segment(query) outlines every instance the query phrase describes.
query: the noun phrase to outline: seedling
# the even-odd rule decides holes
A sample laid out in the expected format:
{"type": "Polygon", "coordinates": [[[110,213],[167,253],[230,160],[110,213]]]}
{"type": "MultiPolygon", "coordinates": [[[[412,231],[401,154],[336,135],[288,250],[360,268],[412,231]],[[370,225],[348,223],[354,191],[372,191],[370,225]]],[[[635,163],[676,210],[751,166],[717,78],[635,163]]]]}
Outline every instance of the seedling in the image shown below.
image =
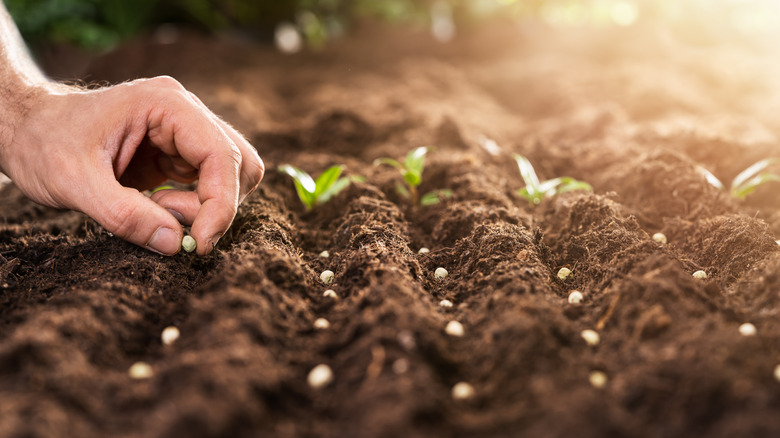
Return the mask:
{"type": "Polygon", "coordinates": [[[514,157],[526,186],[518,190],[518,194],[529,202],[532,206],[540,204],[547,197],[552,197],[558,194],[570,191],[579,190],[583,190],[592,191],[592,187],[588,183],[580,181],[570,177],[559,177],[540,182],[534,168],[528,159],[518,154],[514,154],[514,157]]]}
{"type": "Polygon", "coordinates": [[[309,174],[302,170],[290,165],[281,165],[278,170],[292,177],[300,200],[308,210],[325,203],[348,186],[352,181],[362,181],[360,177],[340,177],[344,166],[340,165],[332,166],[322,173],[315,181],[309,174]]]}
{"type": "Polygon", "coordinates": [[[713,174],[702,166],[697,166],[697,170],[703,175],[708,183],[722,191],[729,192],[732,197],[743,200],[760,186],[769,182],[780,182],[780,175],[770,172],[764,171],[769,167],[780,163],[780,158],[767,158],[758,161],[739,173],[733,180],[728,188],[713,174]]]}
{"type": "Polygon", "coordinates": [[[442,200],[452,196],[452,191],[448,189],[442,189],[436,190],[426,193],[420,197],[418,188],[422,182],[422,175],[425,164],[425,156],[430,151],[430,147],[418,147],[409,152],[406,157],[403,164],[396,160],[391,158],[379,158],[374,161],[375,166],[384,164],[392,166],[399,170],[403,178],[404,184],[397,184],[395,189],[403,196],[411,200],[413,205],[419,204],[423,206],[433,205],[438,203],[442,200]]]}

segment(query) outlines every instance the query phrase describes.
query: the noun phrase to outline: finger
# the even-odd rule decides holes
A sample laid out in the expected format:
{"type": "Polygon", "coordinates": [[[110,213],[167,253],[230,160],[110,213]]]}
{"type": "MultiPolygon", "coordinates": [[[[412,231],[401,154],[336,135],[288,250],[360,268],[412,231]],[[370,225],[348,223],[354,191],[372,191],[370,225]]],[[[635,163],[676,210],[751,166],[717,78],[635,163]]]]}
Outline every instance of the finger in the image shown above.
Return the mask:
{"type": "Polygon", "coordinates": [[[185,191],[174,189],[167,189],[158,191],[152,194],[150,198],[159,205],[164,208],[174,216],[181,223],[187,225],[192,225],[198,213],[201,206],[197,193],[193,191],[185,191]]]}
{"type": "Polygon", "coordinates": [[[211,112],[208,108],[194,93],[188,92],[191,99],[199,106],[210,113],[214,119],[224,131],[238,147],[242,157],[240,177],[239,204],[250,194],[255,191],[264,175],[265,169],[264,164],[257,151],[242,135],[229,124],[211,112]]]}
{"type": "Polygon", "coordinates": [[[165,255],[173,255],[179,251],[182,237],[182,227],[173,215],[135,189],[123,187],[113,178],[113,174],[101,174],[102,178],[94,184],[90,184],[90,189],[84,193],[76,207],[93,218],[110,232],[119,237],[155,252],[165,255]]]}

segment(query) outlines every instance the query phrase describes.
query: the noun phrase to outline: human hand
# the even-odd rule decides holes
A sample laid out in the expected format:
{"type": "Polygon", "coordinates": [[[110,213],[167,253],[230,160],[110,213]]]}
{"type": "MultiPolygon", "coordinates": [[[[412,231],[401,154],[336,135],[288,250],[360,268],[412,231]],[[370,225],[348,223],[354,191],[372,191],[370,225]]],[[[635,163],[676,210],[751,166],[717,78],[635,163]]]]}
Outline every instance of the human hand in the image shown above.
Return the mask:
{"type": "Polygon", "coordinates": [[[235,130],[215,115],[195,96],[169,76],[134,81],[107,88],[86,91],[70,88],[55,88],[30,94],[23,106],[25,110],[11,122],[10,139],[0,146],[0,167],[28,197],[44,205],[82,211],[94,219],[110,232],[135,244],[165,255],[173,255],[179,251],[183,234],[181,223],[192,226],[191,234],[198,243],[197,254],[208,254],[231,225],[240,202],[257,187],[264,174],[264,165],[254,148],[235,130]],[[167,180],[191,182],[199,180],[196,191],[162,190],[148,198],[140,192],[158,186],[167,180]]]}

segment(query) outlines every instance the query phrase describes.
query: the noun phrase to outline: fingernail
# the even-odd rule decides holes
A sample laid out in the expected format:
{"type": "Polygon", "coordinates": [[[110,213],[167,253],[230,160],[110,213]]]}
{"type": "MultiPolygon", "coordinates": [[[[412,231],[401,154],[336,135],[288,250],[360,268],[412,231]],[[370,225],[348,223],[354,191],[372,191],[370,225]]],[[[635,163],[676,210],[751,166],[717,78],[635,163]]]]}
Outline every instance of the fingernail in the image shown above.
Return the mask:
{"type": "Polygon", "coordinates": [[[173,255],[179,251],[181,242],[181,238],[175,230],[167,227],[160,227],[155,232],[146,246],[149,250],[165,255],[173,255]]]}
{"type": "Polygon", "coordinates": [[[212,251],[214,249],[221,238],[223,234],[220,233],[215,235],[209,240],[209,243],[211,247],[212,251]]]}
{"type": "Polygon", "coordinates": [[[170,213],[181,223],[185,222],[184,221],[184,216],[179,212],[175,210],[171,209],[165,209],[170,213]]]}

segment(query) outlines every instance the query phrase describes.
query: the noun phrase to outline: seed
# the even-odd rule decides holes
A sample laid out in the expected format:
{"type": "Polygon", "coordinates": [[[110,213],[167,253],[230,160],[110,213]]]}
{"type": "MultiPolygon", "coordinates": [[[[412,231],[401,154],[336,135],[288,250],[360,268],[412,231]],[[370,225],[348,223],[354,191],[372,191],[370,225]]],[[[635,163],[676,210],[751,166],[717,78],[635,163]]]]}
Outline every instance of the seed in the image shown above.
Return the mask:
{"type": "Polygon", "coordinates": [[[191,236],[188,235],[183,237],[182,243],[182,247],[185,251],[189,253],[193,252],[196,249],[197,245],[195,239],[191,236]]]}
{"type": "Polygon", "coordinates": [[[439,302],[439,306],[445,308],[451,308],[453,307],[453,303],[449,300],[445,299],[439,302]]]}
{"type": "Polygon", "coordinates": [[[568,298],[568,302],[572,304],[577,304],[581,303],[583,299],[583,295],[580,291],[574,290],[569,294],[568,298]]]}
{"type": "Polygon", "coordinates": [[[313,325],[315,329],[321,330],[325,330],[329,328],[330,324],[328,320],[324,318],[319,318],[314,321],[313,325]]]}
{"type": "Polygon", "coordinates": [[[434,275],[436,279],[441,280],[445,279],[448,275],[448,271],[444,268],[443,267],[439,267],[435,270],[434,275]]]}
{"type": "Polygon", "coordinates": [[[180,336],[180,332],[178,328],[173,326],[169,326],[164,329],[161,334],[161,340],[164,345],[170,345],[174,343],[180,336]]]}
{"type": "Polygon", "coordinates": [[[779,246],[780,244],[780,240],[776,240],[776,242],[779,246]]]}
{"type": "Polygon", "coordinates": [[[660,244],[667,244],[667,238],[664,234],[659,232],[660,233],[655,233],[652,237],[652,239],[656,242],[660,244]]]}
{"type": "Polygon", "coordinates": [[[326,270],[321,273],[320,277],[322,282],[326,284],[330,284],[334,281],[335,275],[331,270],[326,270]]]}
{"type": "Polygon", "coordinates": [[[464,382],[459,382],[452,387],[452,398],[455,400],[467,400],[471,398],[475,395],[475,391],[472,385],[468,383],[464,382]]]}
{"type": "Polygon", "coordinates": [[[589,346],[597,346],[600,342],[600,337],[598,333],[594,330],[586,329],[581,332],[581,336],[589,346]]]}
{"type": "Polygon", "coordinates": [[[461,337],[464,335],[465,331],[463,326],[460,322],[452,320],[454,321],[449,321],[445,328],[445,332],[450,336],[461,337]]]}
{"type": "Polygon", "coordinates": [[[563,267],[558,271],[557,275],[560,280],[565,280],[571,275],[571,271],[569,268],[563,267]]]}
{"type": "Polygon", "coordinates": [[[696,270],[692,275],[694,278],[699,279],[704,279],[708,278],[708,276],[706,272],[702,270],[696,270]]]}
{"type": "Polygon", "coordinates": [[[589,380],[592,386],[596,388],[603,388],[606,384],[608,380],[607,376],[604,372],[600,371],[592,371],[589,376],[589,380]]]}
{"type": "Polygon", "coordinates": [[[319,255],[320,258],[329,258],[330,255],[328,251],[326,250],[324,251],[322,251],[319,255]]]}
{"type": "Polygon", "coordinates": [[[779,383],[780,381],[780,364],[778,364],[774,369],[774,377],[779,383]]]}
{"type": "Polygon", "coordinates": [[[418,251],[418,254],[426,254],[430,253],[430,251],[429,249],[425,247],[421,247],[418,251]]]}
{"type": "Polygon", "coordinates": [[[756,327],[751,323],[744,323],[739,326],[739,333],[743,336],[752,336],[756,335],[757,331],[756,327]]]}
{"type": "Polygon", "coordinates": [[[323,297],[325,297],[331,299],[338,299],[338,296],[334,290],[330,289],[323,291],[323,297]]]}
{"type": "Polygon", "coordinates": [[[134,379],[146,379],[152,377],[154,373],[150,365],[144,362],[136,362],[129,368],[128,372],[130,377],[134,379]]]}
{"type": "Polygon", "coordinates": [[[393,370],[396,374],[403,374],[407,372],[409,368],[409,361],[405,358],[400,358],[393,362],[392,368],[393,370]]]}
{"type": "Polygon", "coordinates": [[[313,368],[309,373],[307,377],[307,381],[310,387],[314,389],[319,389],[323,388],[328,385],[332,382],[334,377],[333,373],[331,369],[328,365],[324,364],[320,364],[313,368]]]}

